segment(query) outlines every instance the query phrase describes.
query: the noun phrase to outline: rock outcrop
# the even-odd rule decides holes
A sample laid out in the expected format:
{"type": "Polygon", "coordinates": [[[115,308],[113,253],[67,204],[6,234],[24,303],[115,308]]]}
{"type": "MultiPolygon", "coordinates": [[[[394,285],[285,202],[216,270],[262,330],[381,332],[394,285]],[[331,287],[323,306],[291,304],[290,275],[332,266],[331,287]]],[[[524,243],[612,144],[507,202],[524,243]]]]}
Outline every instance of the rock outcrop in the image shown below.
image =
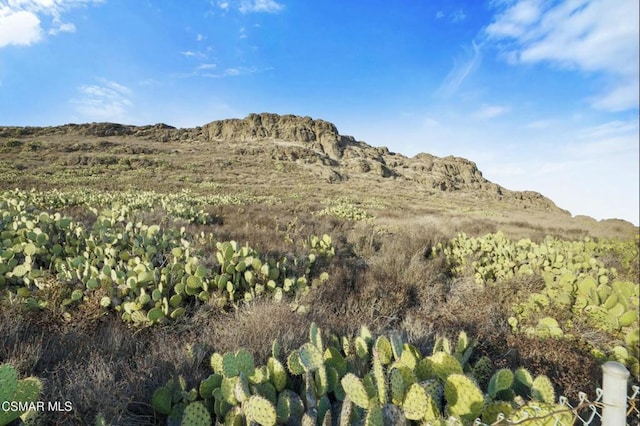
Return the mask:
{"type": "Polygon", "coordinates": [[[230,119],[212,122],[203,126],[202,130],[205,137],[209,140],[225,141],[234,140],[265,140],[269,139],[304,143],[308,144],[333,158],[341,158],[345,146],[356,141],[350,137],[341,136],[334,124],[323,120],[314,120],[309,117],[300,117],[292,115],[281,115],[264,113],[260,114],[251,114],[244,119],[230,119]]]}
{"type": "Polygon", "coordinates": [[[0,127],[0,137],[40,137],[48,135],[57,135],[105,138],[131,137],[160,142],[229,144],[228,152],[239,157],[249,154],[256,156],[264,155],[266,160],[288,162],[315,167],[314,173],[331,184],[347,181],[353,177],[369,178],[398,179],[398,185],[406,185],[409,181],[424,189],[436,191],[468,193],[512,202],[525,208],[530,205],[547,210],[562,211],[550,199],[531,191],[517,192],[508,190],[485,179],[475,163],[466,159],[450,156],[442,158],[422,153],[411,158],[390,151],[385,147],[373,147],[350,136],[341,135],[335,125],[327,121],[292,115],[262,114],[249,114],[245,119],[228,119],[211,122],[200,127],[185,129],[179,129],[163,124],[136,126],[108,123],[72,124],[55,127],[0,127]]]}

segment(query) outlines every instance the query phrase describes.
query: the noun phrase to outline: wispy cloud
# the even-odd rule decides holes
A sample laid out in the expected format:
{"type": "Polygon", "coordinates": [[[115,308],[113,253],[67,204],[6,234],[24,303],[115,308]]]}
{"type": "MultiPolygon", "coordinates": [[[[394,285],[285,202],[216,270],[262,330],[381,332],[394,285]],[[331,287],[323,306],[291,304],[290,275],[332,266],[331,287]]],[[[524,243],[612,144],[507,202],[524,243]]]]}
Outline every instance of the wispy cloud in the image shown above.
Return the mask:
{"type": "Polygon", "coordinates": [[[490,119],[498,117],[507,113],[511,110],[508,106],[494,105],[488,105],[484,104],[477,111],[473,113],[473,117],[480,119],[490,119]]]}
{"type": "Polygon", "coordinates": [[[541,120],[537,120],[530,122],[525,125],[524,126],[525,129],[531,129],[540,130],[549,128],[556,124],[557,124],[558,120],[546,119],[547,120],[543,119],[541,120]]]}
{"type": "Polygon", "coordinates": [[[243,66],[226,68],[217,72],[213,71],[218,68],[216,64],[210,64],[207,63],[199,65],[190,72],[171,75],[172,77],[181,79],[186,78],[202,77],[205,78],[218,78],[235,77],[253,74],[268,70],[271,68],[260,69],[254,66],[248,67],[243,66]]]}
{"type": "Polygon", "coordinates": [[[452,12],[449,16],[449,18],[450,22],[455,23],[463,21],[466,19],[466,15],[464,11],[461,9],[456,9],[456,10],[452,12]]]}
{"type": "Polygon", "coordinates": [[[464,59],[455,59],[453,69],[448,74],[436,92],[436,94],[445,97],[449,97],[456,93],[462,84],[472,72],[476,70],[481,62],[482,56],[479,46],[473,41],[471,48],[466,50],[464,59]]]}
{"type": "Polygon", "coordinates": [[[217,65],[212,63],[203,63],[205,64],[201,64],[195,69],[200,70],[208,70],[216,68],[217,65]]]}
{"type": "Polygon", "coordinates": [[[284,5],[279,3],[274,0],[241,0],[239,10],[242,13],[276,13],[280,12],[284,9],[284,5]]]}
{"type": "Polygon", "coordinates": [[[611,111],[620,111],[638,107],[638,90],[639,70],[638,66],[640,30],[637,24],[639,5],[638,0],[618,0],[614,2],[599,0],[568,0],[557,2],[547,2],[540,0],[519,0],[506,6],[502,4],[492,23],[484,29],[487,40],[499,42],[506,56],[513,64],[546,62],[561,68],[590,72],[602,77],[606,89],[589,99],[593,108],[611,111]]]}
{"type": "Polygon", "coordinates": [[[465,20],[467,16],[463,9],[457,9],[447,14],[442,10],[437,11],[435,17],[440,20],[446,18],[447,21],[451,23],[456,23],[461,22],[465,20]]]}
{"type": "Polygon", "coordinates": [[[244,67],[234,67],[225,69],[222,73],[218,74],[210,74],[205,76],[213,78],[228,77],[233,77],[245,75],[252,74],[259,72],[259,69],[255,67],[244,67]]]}
{"type": "Polygon", "coordinates": [[[186,51],[182,51],[178,53],[186,57],[205,58],[207,55],[203,52],[199,51],[195,51],[187,50],[186,51]]]}
{"type": "Polygon", "coordinates": [[[53,36],[65,32],[76,32],[74,23],[64,22],[62,17],[65,12],[73,8],[102,2],[104,0],[11,0],[0,3],[0,48],[10,45],[28,46],[41,41],[46,33],[53,36]],[[43,26],[47,27],[46,31],[43,26]]]}
{"type": "Polygon", "coordinates": [[[113,81],[100,79],[97,84],[89,84],[78,87],[78,96],[70,101],[75,105],[76,111],[85,119],[91,121],[113,121],[122,122],[127,121],[128,111],[133,105],[130,99],[133,93],[128,87],[113,81]]]}

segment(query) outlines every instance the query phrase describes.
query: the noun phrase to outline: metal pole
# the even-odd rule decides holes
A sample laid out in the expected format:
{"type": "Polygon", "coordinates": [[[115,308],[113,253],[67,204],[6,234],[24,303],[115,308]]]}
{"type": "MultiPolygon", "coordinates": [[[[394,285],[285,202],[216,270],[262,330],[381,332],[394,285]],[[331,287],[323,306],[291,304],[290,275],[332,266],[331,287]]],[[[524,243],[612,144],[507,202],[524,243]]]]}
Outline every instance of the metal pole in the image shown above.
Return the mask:
{"type": "Polygon", "coordinates": [[[602,417],[602,424],[609,426],[622,426],[626,425],[627,396],[627,381],[630,375],[629,371],[620,363],[613,361],[608,361],[602,366],[603,374],[603,403],[604,405],[602,417]]]}

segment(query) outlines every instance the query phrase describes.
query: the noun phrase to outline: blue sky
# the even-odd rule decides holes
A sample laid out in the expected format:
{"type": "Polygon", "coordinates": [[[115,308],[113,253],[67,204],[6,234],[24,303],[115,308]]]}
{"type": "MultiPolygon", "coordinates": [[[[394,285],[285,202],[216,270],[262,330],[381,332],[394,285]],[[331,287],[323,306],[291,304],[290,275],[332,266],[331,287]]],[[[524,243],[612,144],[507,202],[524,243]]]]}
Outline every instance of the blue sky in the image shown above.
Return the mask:
{"type": "Polygon", "coordinates": [[[366,2],[283,0],[0,0],[0,125],[48,125],[100,121],[140,124],[165,123],[179,127],[192,127],[225,118],[241,118],[254,111],[306,115],[334,122],[341,133],[410,156],[424,151],[438,156],[455,155],[475,161],[488,179],[513,190],[537,190],[574,214],[587,214],[599,219],[617,217],[639,224],[639,163],[638,104],[639,8],[637,0],[410,0],[395,2],[372,0],[366,2]]]}

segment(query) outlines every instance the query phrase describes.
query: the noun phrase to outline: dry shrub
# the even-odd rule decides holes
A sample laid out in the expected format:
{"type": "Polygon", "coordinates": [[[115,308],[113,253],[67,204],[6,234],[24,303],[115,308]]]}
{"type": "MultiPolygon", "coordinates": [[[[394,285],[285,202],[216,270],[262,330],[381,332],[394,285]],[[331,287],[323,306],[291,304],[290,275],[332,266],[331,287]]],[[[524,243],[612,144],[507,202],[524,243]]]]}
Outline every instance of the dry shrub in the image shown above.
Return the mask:
{"type": "Polygon", "coordinates": [[[602,373],[598,362],[583,349],[574,342],[565,340],[528,338],[521,335],[507,335],[505,346],[501,348],[493,348],[494,352],[489,354],[498,367],[504,366],[513,369],[523,365],[536,375],[545,374],[555,383],[557,395],[563,395],[575,401],[580,391],[593,394],[596,383],[601,383],[602,373]]]}
{"type": "Polygon", "coordinates": [[[204,305],[198,309],[193,318],[189,320],[188,329],[198,330],[196,338],[199,343],[213,351],[222,353],[244,348],[253,354],[257,361],[266,361],[270,353],[272,343],[276,338],[284,351],[288,351],[298,347],[308,338],[308,330],[310,322],[306,317],[292,312],[290,307],[286,302],[279,303],[264,299],[245,305],[233,312],[227,313],[221,312],[211,305],[204,305]]]}
{"type": "Polygon", "coordinates": [[[478,219],[468,220],[464,219],[453,228],[455,232],[463,232],[470,236],[474,236],[475,237],[497,232],[497,224],[493,221],[482,219],[478,219]]]}

